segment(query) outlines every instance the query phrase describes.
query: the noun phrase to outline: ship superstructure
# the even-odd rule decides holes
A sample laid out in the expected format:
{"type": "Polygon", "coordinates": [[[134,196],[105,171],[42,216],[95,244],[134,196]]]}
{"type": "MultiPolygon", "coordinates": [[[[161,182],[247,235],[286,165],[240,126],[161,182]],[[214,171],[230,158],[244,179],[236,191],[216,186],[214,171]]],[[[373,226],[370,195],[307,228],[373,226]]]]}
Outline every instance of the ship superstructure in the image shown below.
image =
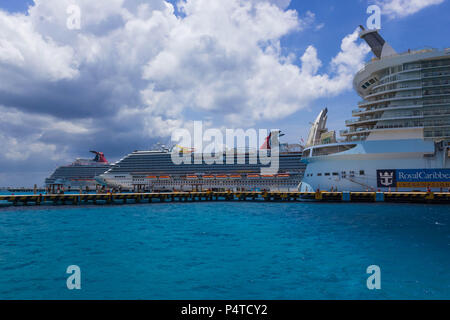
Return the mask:
{"type": "MultiPolygon", "coordinates": [[[[361,37],[369,44],[375,56],[366,66],[354,76],[353,87],[363,100],[358,103],[358,108],[352,111],[354,119],[346,121],[347,129],[340,132],[342,139],[339,143],[318,138],[310,142],[304,152],[304,160],[307,164],[303,188],[331,190],[335,189],[352,191],[371,190],[405,190],[430,188],[439,189],[450,187],[450,160],[449,156],[450,132],[450,49],[441,50],[427,49],[406,52],[399,55],[380,35],[377,30],[366,30],[362,28],[361,37]]],[[[326,117],[321,124],[323,130],[326,123],[326,117]]],[[[322,138],[327,134],[326,130],[320,134],[322,138]]],[[[311,132],[316,130],[313,125],[311,132]]]]}
{"type": "Polygon", "coordinates": [[[91,151],[90,152],[95,154],[94,159],[77,159],[71,164],[58,167],[52,174],[50,177],[45,180],[46,188],[52,189],[52,191],[63,190],[78,190],[81,188],[85,191],[87,187],[90,190],[95,190],[98,184],[95,178],[109,169],[110,165],[107,160],[103,152],[91,151]]]}
{"type": "MultiPolygon", "coordinates": [[[[186,157],[190,158],[189,163],[175,164],[172,160],[172,151],[167,149],[147,151],[136,151],[129,154],[111,166],[109,170],[98,177],[98,181],[109,187],[138,191],[209,190],[282,190],[297,189],[301,181],[306,165],[301,163],[302,147],[298,145],[280,144],[279,153],[279,171],[275,174],[261,175],[261,168],[269,166],[261,163],[260,158],[254,164],[250,159],[254,154],[248,151],[240,152],[235,150],[233,163],[227,162],[226,153],[221,154],[222,160],[212,164],[207,163],[203,160],[199,165],[195,163],[196,154],[189,148],[181,148],[179,152],[187,152],[186,157]]],[[[270,149],[270,135],[263,147],[270,149]]]]}

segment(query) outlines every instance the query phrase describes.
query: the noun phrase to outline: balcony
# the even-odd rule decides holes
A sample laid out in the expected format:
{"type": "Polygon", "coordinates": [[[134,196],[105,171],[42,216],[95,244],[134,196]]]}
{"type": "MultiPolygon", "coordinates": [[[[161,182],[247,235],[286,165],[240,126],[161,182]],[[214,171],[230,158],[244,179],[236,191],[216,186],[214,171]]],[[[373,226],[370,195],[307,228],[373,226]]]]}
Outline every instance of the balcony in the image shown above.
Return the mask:
{"type": "Polygon", "coordinates": [[[413,109],[422,108],[423,106],[422,104],[419,104],[415,105],[398,106],[394,105],[388,106],[375,107],[371,107],[366,109],[362,109],[362,108],[352,110],[352,116],[358,116],[370,114],[378,112],[383,112],[389,110],[413,109]]]}
{"type": "Polygon", "coordinates": [[[356,134],[368,132],[373,129],[371,129],[366,127],[361,127],[357,128],[352,128],[348,130],[341,130],[340,132],[341,136],[356,134]]]}
{"type": "Polygon", "coordinates": [[[381,120],[385,120],[381,118],[381,115],[377,117],[368,118],[364,119],[354,119],[346,120],[345,123],[348,126],[350,126],[358,124],[363,124],[373,122],[375,122],[381,119],[381,120]]]}
{"type": "Polygon", "coordinates": [[[416,96],[411,95],[411,96],[392,97],[390,98],[383,99],[371,101],[362,101],[358,102],[358,105],[361,107],[370,106],[370,105],[382,103],[394,101],[408,100],[417,99],[422,99],[423,97],[422,95],[416,96]]]}
{"type": "Polygon", "coordinates": [[[393,130],[414,129],[420,129],[424,127],[422,125],[418,125],[410,126],[399,124],[389,124],[387,125],[377,125],[376,127],[372,128],[359,128],[356,130],[344,130],[340,131],[341,136],[352,136],[357,135],[368,134],[371,132],[375,132],[389,130],[393,130]]]}
{"type": "Polygon", "coordinates": [[[351,125],[359,121],[359,119],[348,119],[350,120],[346,120],[345,123],[347,125],[351,125]]]}
{"type": "Polygon", "coordinates": [[[446,76],[450,75],[450,71],[441,71],[437,72],[428,72],[423,74],[423,78],[438,77],[446,76]]]}
{"type": "Polygon", "coordinates": [[[423,88],[420,86],[399,86],[396,88],[387,90],[383,90],[369,95],[365,96],[366,99],[372,98],[383,94],[387,94],[397,92],[406,92],[412,90],[420,90],[423,88]]]}
{"type": "Polygon", "coordinates": [[[393,85],[404,82],[416,81],[420,81],[422,79],[419,75],[419,77],[406,77],[398,78],[394,80],[388,81],[387,79],[380,81],[380,84],[376,86],[375,86],[371,89],[375,90],[383,86],[389,85],[393,85]]]}

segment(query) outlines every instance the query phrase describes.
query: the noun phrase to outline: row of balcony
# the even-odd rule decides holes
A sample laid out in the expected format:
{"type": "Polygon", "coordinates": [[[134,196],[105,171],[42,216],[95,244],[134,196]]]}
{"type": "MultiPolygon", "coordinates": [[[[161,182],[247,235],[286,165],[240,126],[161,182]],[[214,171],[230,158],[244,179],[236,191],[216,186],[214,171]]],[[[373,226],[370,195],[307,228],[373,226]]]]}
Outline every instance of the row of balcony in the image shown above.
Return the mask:
{"type": "Polygon", "coordinates": [[[375,126],[370,128],[368,127],[359,127],[343,130],[340,131],[340,135],[343,136],[356,134],[360,134],[370,132],[376,130],[397,129],[410,128],[408,129],[417,128],[441,128],[450,127],[450,121],[446,120],[428,120],[423,121],[417,121],[413,123],[380,123],[375,126]]]}
{"type": "Polygon", "coordinates": [[[421,95],[409,95],[411,96],[394,97],[377,100],[372,101],[368,101],[364,100],[357,103],[361,107],[368,106],[374,104],[386,102],[395,101],[406,99],[410,100],[411,99],[420,99],[424,97],[421,95]]]}
{"type": "Polygon", "coordinates": [[[418,124],[418,125],[409,126],[404,124],[385,124],[370,128],[366,127],[355,128],[354,130],[351,129],[341,130],[340,133],[341,136],[354,135],[369,133],[373,131],[377,131],[389,129],[396,129],[411,128],[409,129],[416,128],[423,128],[423,126],[418,124]]]}
{"type": "Polygon", "coordinates": [[[359,107],[363,107],[386,102],[397,101],[406,100],[417,99],[421,99],[427,97],[433,97],[450,96],[450,89],[442,89],[438,92],[430,90],[425,90],[424,94],[418,95],[414,95],[394,96],[389,98],[379,99],[380,100],[367,101],[365,100],[358,102],[359,107]]]}
{"type": "Polygon", "coordinates": [[[362,119],[354,119],[346,120],[345,123],[348,126],[362,124],[364,124],[376,121],[381,121],[381,120],[385,121],[389,120],[408,119],[412,119],[423,118],[423,113],[418,113],[408,114],[404,113],[406,114],[400,114],[392,115],[389,117],[382,117],[381,115],[374,117],[362,119]]]}
{"type": "MultiPolygon", "coordinates": [[[[398,74],[394,75],[388,75],[384,77],[382,77],[377,85],[373,87],[373,90],[376,90],[381,87],[387,85],[392,85],[405,82],[408,82],[421,80],[427,78],[438,78],[448,76],[450,76],[450,71],[435,71],[433,72],[426,72],[419,75],[409,76],[399,76],[398,74]]],[[[419,71],[422,69],[417,69],[415,70],[419,71]]]]}
{"type": "Polygon", "coordinates": [[[398,86],[389,84],[385,86],[392,86],[392,88],[386,88],[383,90],[373,90],[371,94],[367,95],[365,98],[365,100],[382,95],[382,94],[386,94],[398,92],[402,92],[412,90],[422,90],[423,88],[427,88],[431,91],[431,88],[444,87],[450,85],[450,80],[448,79],[444,79],[442,80],[433,80],[425,81],[418,86],[417,84],[413,85],[409,85],[403,84],[398,86]]]}
{"type": "Polygon", "coordinates": [[[413,109],[421,108],[424,106],[421,104],[417,104],[415,105],[408,105],[404,106],[398,105],[387,105],[371,107],[364,109],[360,108],[352,110],[352,115],[355,116],[360,116],[365,114],[369,114],[377,112],[381,112],[389,110],[413,109]]]}

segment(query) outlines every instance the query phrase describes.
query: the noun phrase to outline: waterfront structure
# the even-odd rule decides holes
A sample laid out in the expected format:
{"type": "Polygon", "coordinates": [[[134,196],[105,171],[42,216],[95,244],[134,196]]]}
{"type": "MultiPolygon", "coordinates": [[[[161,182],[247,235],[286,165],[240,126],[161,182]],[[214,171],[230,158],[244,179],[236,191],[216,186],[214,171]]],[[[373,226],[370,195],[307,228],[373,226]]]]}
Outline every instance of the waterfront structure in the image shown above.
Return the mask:
{"type": "Polygon", "coordinates": [[[363,99],[351,114],[356,118],[345,122],[348,129],[339,132],[343,139],[339,142],[324,139],[328,133],[326,129],[326,110],[322,111],[312,128],[303,155],[303,160],[307,166],[301,189],[344,190],[348,191],[375,190],[423,190],[427,188],[434,190],[450,189],[450,48],[443,50],[425,49],[398,54],[379,34],[377,30],[366,30],[362,27],[361,36],[370,46],[375,56],[366,66],[355,75],[353,82],[354,88],[363,99]]]}
{"type": "MultiPolygon", "coordinates": [[[[145,191],[200,190],[281,190],[298,189],[305,169],[306,165],[301,163],[302,149],[301,145],[279,144],[279,171],[275,174],[261,175],[261,168],[270,166],[262,163],[256,152],[247,151],[241,152],[234,150],[233,163],[228,163],[226,153],[220,155],[221,160],[211,164],[206,163],[203,156],[200,164],[196,164],[195,159],[197,155],[192,151],[182,147],[180,152],[184,153],[189,152],[185,156],[189,159],[188,163],[176,164],[172,161],[172,151],[165,148],[158,150],[132,152],[117,162],[111,165],[110,169],[98,177],[97,181],[108,187],[119,188],[123,190],[145,191]],[[256,160],[253,164],[250,159],[255,154],[256,160]]],[[[269,156],[271,151],[269,142],[272,138],[272,134],[267,139],[263,147],[266,148],[269,156]]],[[[280,132],[276,132],[276,140],[280,132]]]]}
{"type": "Polygon", "coordinates": [[[79,190],[80,188],[84,190],[96,190],[98,185],[99,185],[95,179],[99,175],[110,169],[110,165],[102,152],[90,151],[90,152],[95,154],[95,159],[77,159],[71,164],[58,167],[45,181],[46,188],[54,192],[60,190],[79,190]]]}
{"type": "Polygon", "coordinates": [[[0,195],[0,206],[37,205],[56,205],[119,204],[158,203],[181,202],[214,201],[266,201],[283,202],[304,201],[331,202],[335,203],[344,202],[365,202],[369,203],[380,202],[389,202],[393,203],[400,202],[416,203],[439,204],[450,204],[450,192],[444,192],[366,192],[305,192],[291,191],[287,192],[279,191],[206,191],[178,192],[126,193],[102,192],[94,194],[82,193],[84,194],[56,194],[12,195],[0,195]]]}

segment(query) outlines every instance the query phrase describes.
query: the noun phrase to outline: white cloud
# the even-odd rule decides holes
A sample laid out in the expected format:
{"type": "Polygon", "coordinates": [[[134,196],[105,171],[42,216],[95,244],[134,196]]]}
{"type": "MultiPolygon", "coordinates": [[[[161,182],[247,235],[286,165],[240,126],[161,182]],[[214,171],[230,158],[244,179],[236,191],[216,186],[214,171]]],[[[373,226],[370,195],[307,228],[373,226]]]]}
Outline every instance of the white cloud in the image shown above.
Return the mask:
{"type": "Polygon", "coordinates": [[[0,72],[4,73],[15,72],[19,70],[26,72],[26,77],[37,77],[52,81],[75,78],[78,74],[77,67],[78,63],[74,55],[73,49],[66,45],[57,45],[52,39],[41,34],[37,33],[29,17],[22,15],[11,15],[0,10],[0,72]]]}
{"type": "Polygon", "coordinates": [[[377,0],[376,3],[381,6],[383,13],[388,15],[392,18],[400,17],[405,17],[414,14],[423,9],[430,6],[440,4],[444,2],[444,0],[377,0]]]}
{"type": "Polygon", "coordinates": [[[0,106],[0,141],[2,141],[2,149],[6,158],[12,160],[27,160],[35,153],[41,153],[46,155],[49,159],[56,160],[62,159],[65,152],[69,148],[65,147],[60,148],[56,153],[57,145],[50,143],[45,143],[40,141],[43,136],[50,132],[57,132],[58,134],[81,135],[95,134],[96,129],[91,127],[91,120],[73,121],[65,121],[51,116],[25,113],[15,109],[0,106]]]}

